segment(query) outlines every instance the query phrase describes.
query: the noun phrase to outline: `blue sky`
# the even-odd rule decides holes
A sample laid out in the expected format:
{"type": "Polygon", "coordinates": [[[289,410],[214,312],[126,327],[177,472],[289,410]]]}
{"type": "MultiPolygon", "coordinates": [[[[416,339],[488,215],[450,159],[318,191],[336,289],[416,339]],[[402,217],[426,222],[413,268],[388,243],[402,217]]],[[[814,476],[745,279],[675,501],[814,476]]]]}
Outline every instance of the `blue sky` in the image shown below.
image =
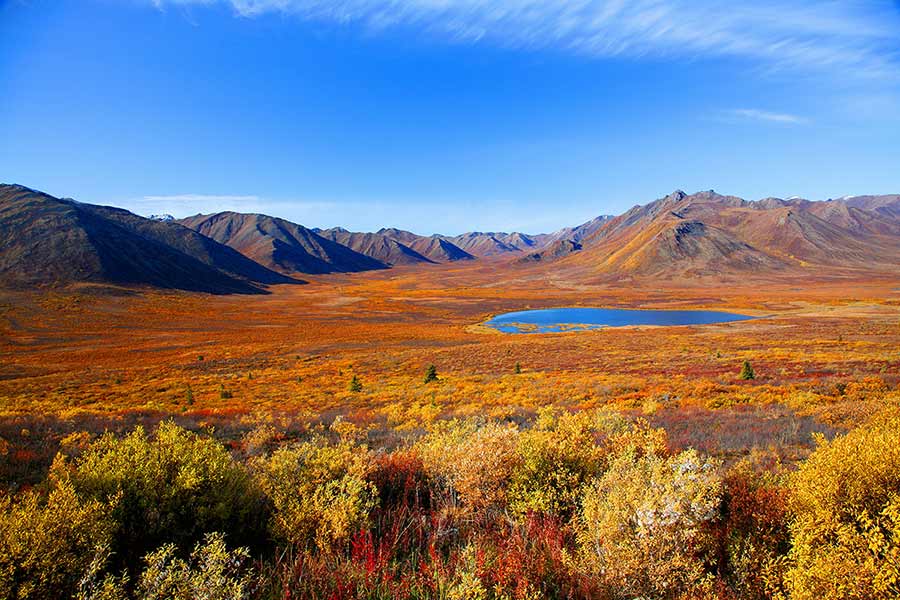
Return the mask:
{"type": "Polygon", "coordinates": [[[0,179],[85,201],[123,206],[142,214],[170,212],[178,216],[224,209],[271,213],[311,226],[342,226],[359,231],[394,225],[422,233],[491,230],[549,231],[655,199],[675,189],[711,189],[748,198],[801,196],[817,199],[853,194],[900,192],[900,2],[864,0],[735,3],[717,0],[0,0],[0,179]]]}

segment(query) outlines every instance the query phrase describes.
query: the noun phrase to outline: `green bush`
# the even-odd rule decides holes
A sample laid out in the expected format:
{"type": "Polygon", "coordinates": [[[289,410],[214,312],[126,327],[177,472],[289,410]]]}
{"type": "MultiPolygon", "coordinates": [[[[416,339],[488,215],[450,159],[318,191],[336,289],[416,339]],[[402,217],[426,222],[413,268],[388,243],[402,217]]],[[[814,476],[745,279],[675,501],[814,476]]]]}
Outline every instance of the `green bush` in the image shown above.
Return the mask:
{"type": "Polygon", "coordinates": [[[109,434],[102,436],[73,462],[58,456],[50,472],[56,481],[68,481],[82,498],[115,503],[112,513],[116,526],[112,550],[114,558],[133,569],[144,554],[170,542],[185,550],[190,548],[207,533],[222,530],[242,545],[259,543],[265,534],[267,513],[264,497],[245,468],[233,460],[223,446],[213,439],[189,432],[170,422],[163,422],[151,438],[140,426],[122,439],[109,434]]]}
{"type": "Polygon", "coordinates": [[[197,544],[188,562],[179,558],[175,546],[169,543],[145,557],[146,566],[140,577],[138,585],[138,597],[142,600],[248,600],[251,592],[252,575],[242,567],[249,559],[249,552],[245,547],[229,551],[221,533],[213,533],[207,535],[202,543],[197,544]]]}
{"type": "Polygon", "coordinates": [[[543,409],[532,428],[521,433],[518,447],[521,463],[512,478],[509,490],[510,510],[521,518],[532,511],[567,518],[573,514],[579,502],[583,488],[593,477],[603,474],[610,454],[635,446],[654,452],[665,447],[664,433],[639,424],[629,424],[620,416],[604,411],[588,411],[558,414],[551,409],[543,409]]]}
{"type": "Polygon", "coordinates": [[[286,542],[303,546],[313,543],[321,550],[346,542],[354,533],[368,526],[370,512],[377,502],[377,490],[366,480],[371,464],[368,452],[364,447],[345,441],[330,445],[323,437],[293,446],[279,449],[270,456],[255,459],[253,463],[258,481],[274,504],[272,528],[275,535],[286,542]]]}
{"type": "Polygon", "coordinates": [[[27,492],[15,501],[7,497],[0,500],[0,597],[21,600],[49,600],[69,597],[94,558],[111,539],[113,526],[108,516],[111,507],[97,500],[81,501],[71,486],[63,482],[52,490],[46,498],[36,492],[27,492]]]}

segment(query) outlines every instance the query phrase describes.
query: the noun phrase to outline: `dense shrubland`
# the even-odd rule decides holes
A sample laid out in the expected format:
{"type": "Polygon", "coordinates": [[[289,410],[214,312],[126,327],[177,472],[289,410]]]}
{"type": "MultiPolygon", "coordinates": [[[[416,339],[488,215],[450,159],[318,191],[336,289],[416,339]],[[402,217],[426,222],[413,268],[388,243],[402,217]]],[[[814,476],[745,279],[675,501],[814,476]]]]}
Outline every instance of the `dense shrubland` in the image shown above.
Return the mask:
{"type": "Polygon", "coordinates": [[[474,417],[432,421],[420,431],[403,431],[388,440],[370,428],[340,418],[288,434],[267,422],[225,446],[209,431],[189,431],[167,421],[148,434],[141,426],[124,435],[78,436],[66,443],[42,484],[4,497],[0,506],[0,594],[3,598],[104,600],[145,599],[391,598],[490,599],[575,598],[623,599],[766,598],[790,599],[895,598],[900,589],[900,413],[888,407],[864,425],[830,441],[819,439],[817,449],[798,467],[782,464],[776,453],[760,451],[729,462],[694,450],[673,449],[664,430],[608,410],[565,411],[544,408],[531,420],[474,417]]]}

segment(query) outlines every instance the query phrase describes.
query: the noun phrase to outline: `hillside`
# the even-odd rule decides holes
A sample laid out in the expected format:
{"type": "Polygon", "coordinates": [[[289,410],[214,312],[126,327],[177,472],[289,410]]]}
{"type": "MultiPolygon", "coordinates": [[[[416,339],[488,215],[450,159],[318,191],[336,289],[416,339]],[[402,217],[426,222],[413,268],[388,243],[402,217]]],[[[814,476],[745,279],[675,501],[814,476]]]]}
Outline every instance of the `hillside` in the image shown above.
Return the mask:
{"type": "Polygon", "coordinates": [[[580,243],[570,239],[560,239],[552,242],[539,251],[528,254],[518,259],[516,263],[525,264],[558,259],[576,252],[580,251],[583,247],[580,243]]]}
{"type": "Polygon", "coordinates": [[[508,239],[509,234],[488,233],[480,232],[470,232],[456,236],[443,238],[468,253],[479,258],[522,252],[524,249],[511,242],[513,241],[508,239]]]}
{"type": "Polygon", "coordinates": [[[421,236],[408,231],[392,228],[384,228],[376,232],[398,241],[406,245],[434,262],[442,263],[463,260],[471,260],[477,258],[445,238],[437,235],[427,236],[421,236]]]}
{"type": "Polygon", "coordinates": [[[238,251],[242,254],[271,269],[284,273],[322,274],[344,272],[356,272],[387,268],[387,264],[326,238],[303,226],[278,218],[265,215],[222,212],[208,215],[198,215],[179,220],[178,222],[238,251]]]}
{"type": "Polygon", "coordinates": [[[610,220],[614,218],[612,215],[601,215],[587,222],[577,226],[563,228],[550,234],[545,234],[532,237],[536,239],[545,247],[555,242],[559,241],[570,240],[574,242],[580,242],[585,239],[590,237],[594,234],[610,220]]]}
{"type": "Polygon", "coordinates": [[[325,230],[315,230],[319,235],[350,248],[369,257],[391,266],[434,262],[407,245],[379,232],[374,233],[352,232],[342,228],[333,228],[325,230]]]}
{"type": "Polygon", "coordinates": [[[799,198],[747,200],[710,191],[687,194],[679,190],[650,203],[636,206],[616,217],[601,216],[580,225],[545,234],[471,232],[456,236],[421,236],[401,229],[385,228],[373,233],[354,233],[341,228],[318,230],[267,215],[226,212],[179,219],[140,217],[124,210],[60,199],[20,186],[3,185],[0,215],[0,284],[8,286],[42,285],[83,281],[103,281],[213,292],[259,292],[261,285],[294,281],[287,275],[342,273],[510,256],[504,263],[527,268],[569,271],[575,276],[680,278],[842,273],[896,274],[900,263],[900,196],[862,196],[817,202],[799,198]]]}
{"type": "Polygon", "coordinates": [[[900,217],[895,216],[896,197],[867,197],[863,200],[835,200],[816,202],[800,199],[783,200],[775,197],[753,202],[708,191],[690,195],[677,191],[649,204],[636,206],[620,216],[607,220],[591,235],[583,239],[584,250],[571,258],[562,257],[563,266],[578,266],[596,273],[677,276],[709,276],[741,273],[745,274],[800,271],[811,268],[845,269],[895,273],[900,260],[900,217]]]}
{"type": "Polygon", "coordinates": [[[260,285],[297,282],[251,261],[236,251],[175,223],[144,218],[121,209],[80,203],[69,199],[61,199],[18,185],[0,185],[0,284],[7,287],[25,287],[87,282],[141,285],[215,293],[261,293],[260,285]]]}

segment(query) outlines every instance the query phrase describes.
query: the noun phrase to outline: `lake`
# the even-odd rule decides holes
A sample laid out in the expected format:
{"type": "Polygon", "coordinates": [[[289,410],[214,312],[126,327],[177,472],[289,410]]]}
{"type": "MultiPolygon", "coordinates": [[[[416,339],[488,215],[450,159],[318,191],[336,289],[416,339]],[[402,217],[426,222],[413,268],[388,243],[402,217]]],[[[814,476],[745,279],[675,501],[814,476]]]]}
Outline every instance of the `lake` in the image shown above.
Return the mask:
{"type": "Polygon", "coordinates": [[[542,333],[589,330],[609,327],[649,325],[660,326],[699,325],[747,320],[754,317],[729,312],[694,310],[659,310],[580,308],[571,307],[520,311],[501,314],[487,321],[485,325],[506,333],[542,333]]]}

